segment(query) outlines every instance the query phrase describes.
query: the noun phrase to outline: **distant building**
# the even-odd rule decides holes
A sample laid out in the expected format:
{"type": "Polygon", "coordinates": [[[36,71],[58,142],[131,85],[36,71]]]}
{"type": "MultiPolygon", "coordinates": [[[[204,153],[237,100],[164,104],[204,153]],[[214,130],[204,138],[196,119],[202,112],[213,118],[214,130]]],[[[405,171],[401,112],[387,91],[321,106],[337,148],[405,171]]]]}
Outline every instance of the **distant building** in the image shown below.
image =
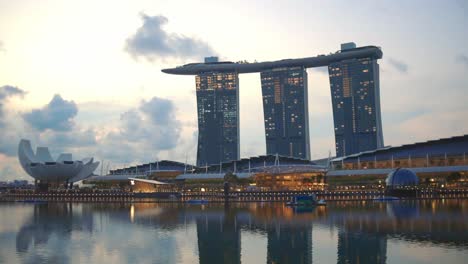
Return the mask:
{"type": "Polygon", "coordinates": [[[222,189],[226,174],[231,173],[245,185],[246,183],[253,184],[249,187],[259,190],[323,190],[325,184],[324,179],[327,168],[317,165],[309,160],[295,158],[269,155],[253,157],[206,166],[199,167],[174,161],[163,160],[109,171],[111,175],[89,177],[85,183],[98,184],[102,187],[125,188],[129,188],[130,182],[136,178],[152,180],[171,184],[147,184],[143,186],[139,186],[137,181],[133,187],[133,191],[153,192],[158,191],[169,191],[173,190],[173,184],[178,184],[194,191],[201,186],[217,189],[222,189]]]}
{"type": "Polygon", "coordinates": [[[257,189],[262,190],[322,190],[324,187],[324,176],[326,172],[326,167],[319,166],[308,160],[295,158],[270,155],[266,155],[233,161],[205,167],[200,167],[186,173],[177,176],[175,181],[181,181],[187,186],[197,186],[201,181],[205,184],[209,181],[212,186],[222,186],[226,173],[232,172],[239,179],[245,180],[249,179],[257,189]]]}
{"type": "Polygon", "coordinates": [[[261,79],[263,103],[264,120],[267,155],[271,155],[278,154],[284,156],[306,159],[310,159],[308,108],[307,73],[304,67],[286,67],[284,68],[277,68],[261,72],[261,79]]]}
{"type": "Polygon", "coordinates": [[[239,101],[239,85],[238,74],[235,72],[206,72],[196,75],[196,89],[197,101],[198,123],[198,136],[197,165],[200,166],[215,164],[222,162],[239,159],[239,111],[238,107],[239,101]]]}
{"type": "MultiPolygon", "coordinates": [[[[382,127],[380,102],[379,67],[376,57],[364,57],[347,59],[340,61],[333,62],[328,66],[333,110],[336,152],[337,157],[344,156],[359,152],[381,148],[384,146],[382,127]]],[[[355,43],[346,43],[341,45],[341,49],[342,54],[355,50],[355,43]]]]}

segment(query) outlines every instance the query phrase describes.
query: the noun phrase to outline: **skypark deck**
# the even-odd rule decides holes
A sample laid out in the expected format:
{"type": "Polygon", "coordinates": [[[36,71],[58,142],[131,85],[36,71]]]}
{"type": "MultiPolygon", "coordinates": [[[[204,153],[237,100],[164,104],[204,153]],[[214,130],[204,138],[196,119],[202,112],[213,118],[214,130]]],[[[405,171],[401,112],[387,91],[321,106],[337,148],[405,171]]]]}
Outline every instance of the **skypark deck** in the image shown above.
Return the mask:
{"type": "Polygon", "coordinates": [[[276,68],[287,67],[303,67],[307,68],[327,66],[332,63],[350,59],[361,58],[366,58],[381,59],[383,55],[381,49],[375,46],[366,46],[353,49],[340,51],[336,53],[327,55],[319,55],[315,57],[311,57],[294,59],[286,59],[282,60],[265,62],[245,63],[224,62],[204,63],[192,63],[174,68],[162,69],[162,72],[170,74],[183,75],[196,75],[203,72],[226,72],[249,73],[253,73],[276,68]]]}

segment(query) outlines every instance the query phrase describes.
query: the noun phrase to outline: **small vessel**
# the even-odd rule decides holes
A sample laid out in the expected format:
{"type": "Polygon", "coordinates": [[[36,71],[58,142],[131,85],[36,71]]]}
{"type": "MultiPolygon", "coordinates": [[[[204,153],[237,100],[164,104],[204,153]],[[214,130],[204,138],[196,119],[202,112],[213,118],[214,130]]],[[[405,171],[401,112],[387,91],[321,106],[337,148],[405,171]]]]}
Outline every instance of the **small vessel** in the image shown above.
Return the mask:
{"type": "Polygon", "coordinates": [[[193,204],[204,204],[208,203],[208,200],[204,199],[189,199],[191,200],[187,200],[186,203],[193,204]]]}
{"type": "Polygon", "coordinates": [[[317,206],[326,206],[326,201],[323,199],[319,199],[321,200],[317,201],[317,206]]]}
{"type": "Polygon", "coordinates": [[[292,197],[291,201],[287,202],[286,205],[289,206],[313,206],[322,205],[322,206],[326,204],[324,200],[323,199],[319,201],[314,193],[310,195],[297,195],[292,197]]]}

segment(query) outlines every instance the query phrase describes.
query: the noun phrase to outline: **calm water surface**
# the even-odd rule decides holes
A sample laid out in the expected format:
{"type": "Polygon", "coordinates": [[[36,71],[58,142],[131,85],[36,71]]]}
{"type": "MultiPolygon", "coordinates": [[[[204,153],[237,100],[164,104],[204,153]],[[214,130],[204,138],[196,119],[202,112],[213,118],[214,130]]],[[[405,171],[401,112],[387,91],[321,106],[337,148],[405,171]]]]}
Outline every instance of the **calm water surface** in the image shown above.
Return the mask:
{"type": "Polygon", "coordinates": [[[364,202],[329,203],[327,207],[320,207],[307,211],[296,211],[279,203],[261,203],[196,205],[145,203],[54,203],[42,204],[0,203],[0,263],[468,263],[468,200],[439,200],[435,201],[364,202]]]}

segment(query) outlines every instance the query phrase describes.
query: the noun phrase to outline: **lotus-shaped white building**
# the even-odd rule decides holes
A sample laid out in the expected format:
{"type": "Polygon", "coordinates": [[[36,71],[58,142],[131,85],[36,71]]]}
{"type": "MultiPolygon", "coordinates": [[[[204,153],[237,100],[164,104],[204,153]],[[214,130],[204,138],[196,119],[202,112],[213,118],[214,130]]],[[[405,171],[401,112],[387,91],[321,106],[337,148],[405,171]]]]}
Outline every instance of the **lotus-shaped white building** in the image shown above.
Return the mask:
{"type": "Polygon", "coordinates": [[[99,162],[93,162],[93,158],[87,158],[83,160],[72,161],[72,154],[68,153],[60,154],[56,161],[53,159],[47,147],[37,147],[36,153],[33,152],[30,141],[28,140],[22,139],[19,144],[18,151],[18,155],[19,161],[23,169],[32,177],[36,180],[38,180],[42,183],[46,182],[58,182],[71,183],[83,180],[91,176],[96,168],[99,166],[99,162]]]}

